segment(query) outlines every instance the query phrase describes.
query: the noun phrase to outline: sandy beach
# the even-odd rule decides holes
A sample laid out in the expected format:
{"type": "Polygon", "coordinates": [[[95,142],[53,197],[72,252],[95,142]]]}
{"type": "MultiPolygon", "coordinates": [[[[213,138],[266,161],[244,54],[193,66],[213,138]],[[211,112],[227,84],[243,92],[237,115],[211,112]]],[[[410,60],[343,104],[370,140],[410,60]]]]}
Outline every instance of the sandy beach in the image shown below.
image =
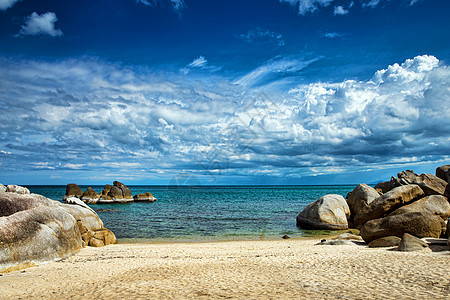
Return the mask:
{"type": "Polygon", "coordinates": [[[316,245],[318,239],[291,239],[275,241],[240,241],[201,243],[116,244],[100,248],[85,248],[77,254],[62,261],[49,263],[19,271],[3,274],[0,278],[0,299],[7,299],[135,299],[156,298],[160,299],[201,298],[232,298],[253,299],[257,298],[334,299],[450,299],[450,252],[400,252],[383,249],[372,249],[359,245],[325,246],[316,245]]]}

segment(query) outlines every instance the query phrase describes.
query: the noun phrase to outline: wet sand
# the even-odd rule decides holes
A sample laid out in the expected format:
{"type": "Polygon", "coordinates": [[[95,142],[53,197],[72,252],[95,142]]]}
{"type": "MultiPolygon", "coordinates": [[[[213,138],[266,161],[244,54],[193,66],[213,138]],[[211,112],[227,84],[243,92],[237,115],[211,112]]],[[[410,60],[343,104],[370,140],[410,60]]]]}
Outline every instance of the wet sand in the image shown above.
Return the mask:
{"type": "Polygon", "coordinates": [[[19,271],[3,274],[0,278],[0,299],[7,299],[196,299],[220,299],[224,298],[241,299],[368,299],[450,299],[450,251],[434,252],[429,251],[405,253],[383,249],[372,249],[359,245],[325,246],[316,245],[317,239],[290,239],[275,241],[239,241],[204,243],[117,244],[101,248],[85,248],[77,254],[62,261],[49,263],[19,271]]]}

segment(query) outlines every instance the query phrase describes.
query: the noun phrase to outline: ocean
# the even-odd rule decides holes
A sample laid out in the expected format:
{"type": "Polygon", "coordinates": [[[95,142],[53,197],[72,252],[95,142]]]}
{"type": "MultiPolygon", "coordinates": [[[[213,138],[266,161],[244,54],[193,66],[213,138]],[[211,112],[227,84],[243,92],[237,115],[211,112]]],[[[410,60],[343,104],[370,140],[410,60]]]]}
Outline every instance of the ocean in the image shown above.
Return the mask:
{"type": "MultiPolygon", "coordinates": [[[[347,185],[343,186],[128,186],[133,194],[150,192],[158,199],[154,203],[141,203],[135,202],[123,204],[91,204],[90,207],[97,211],[105,226],[113,231],[120,242],[141,242],[152,241],[159,242],[168,241],[172,242],[239,240],[277,239],[284,235],[292,237],[305,237],[332,233],[332,231],[326,231],[304,230],[296,227],[296,216],[306,205],[326,194],[339,194],[345,197],[356,185],[347,185]]],[[[40,194],[51,199],[61,201],[65,192],[66,186],[27,186],[32,193],[40,194]]],[[[99,194],[104,186],[92,186],[99,194]]],[[[79,186],[84,191],[89,186],[79,186]]]]}

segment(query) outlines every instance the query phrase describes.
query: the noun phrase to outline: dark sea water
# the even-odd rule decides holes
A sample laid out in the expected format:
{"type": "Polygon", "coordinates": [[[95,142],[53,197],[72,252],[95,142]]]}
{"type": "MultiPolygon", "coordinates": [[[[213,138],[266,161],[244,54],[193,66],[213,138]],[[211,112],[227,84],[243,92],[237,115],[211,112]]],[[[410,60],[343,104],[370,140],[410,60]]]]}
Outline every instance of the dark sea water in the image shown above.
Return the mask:
{"type": "MultiPolygon", "coordinates": [[[[279,238],[286,234],[292,237],[304,237],[314,235],[332,233],[328,231],[319,231],[303,230],[296,227],[296,216],[306,205],[326,194],[338,194],[344,196],[356,186],[349,186],[195,186],[129,186],[133,195],[138,193],[151,192],[158,200],[152,203],[94,204],[90,205],[99,215],[105,226],[113,231],[120,241],[127,242],[138,241],[196,241],[219,240],[250,240],[279,238]]],[[[65,192],[65,186],[28,186],[31,192],[43,195],[54,200],[61,200],[65,192]]],[[[99,193],[104,186],[92,186],[99,193]]],[[[88,186],[79,186],[85,191],[88,186]]]]}

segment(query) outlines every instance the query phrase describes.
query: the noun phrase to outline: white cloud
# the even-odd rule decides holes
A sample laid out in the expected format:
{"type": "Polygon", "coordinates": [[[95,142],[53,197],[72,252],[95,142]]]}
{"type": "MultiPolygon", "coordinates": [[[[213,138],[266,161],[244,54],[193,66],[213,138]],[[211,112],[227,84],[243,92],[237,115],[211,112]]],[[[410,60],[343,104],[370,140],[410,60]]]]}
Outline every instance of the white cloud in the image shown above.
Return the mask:
{"type": "Polygon", "coordinates": [[[40,15],[35,12],[33,12],[26,20],[20,31],[20,35],[49,35],[55,37],[63,35],[63,32],[59,29],[55,29],[55,22],[58,20],[54,12],[47,12],[41,15],[40,15]]]}
{"type": "MultiPolygon", "coordinates": [[[[290,57],[277,57],[270,60],[259,67],[240,78],[234,81],[234,84],[245,86],[250,86],[263,83],[271,74],[275,76],[279,75],[283,76],[287,74],[294,74],[304,69],[314,62],[318,60],[317,58],[306,60],[300,58],[290,57]]],[[[269,78],[269,80],[273,80],[273,78],[269,78]]]]}
{"type": "Polygon", "coordinates": [[[343,6],[338,6],[334,7],[334,15],[344,15],[349,13],[348,9],[347,11],[343,6]]]}
{"type": "Polygon", "coordinates": [[[216,72],[222,69],[222,67],[209,65],[207,59],[203,56],[199,56],[199,57],[195,59],[190,63],[188,64],[186,68],[182,68],[180,71],[185,74],[187,74],[193,69],[199,69],[206,70],[210,72],[216,72]]]}
{"type": "Polygon", "coordinates": [[[207,61],[204,56],[199,56],[199,57],[193,60],[188,66],[188,67],[201,68],[207,67],[208,62],[207,61]]]}
{"type": "Polygon", "coordinates": [[[287,2],[292,6],[298,7],[298,11],[300,15],[304,15],[308,13],[312,13],[316,11],[317,11],[320,6],[329,6],[334,0],[280,0],[280,2],[287,2]]]}
{"type": "Polygon", "coordinates": [[[245,41],[249,43],[255,42],[268,41],[276,44],[280,47],[285,46],[285,42],[282,35],[259,27],[257,29],[253,30],[251,30],[245,34],[243,34],[239,35],[240,38],[245,41]]]}
{"type": "Polygon", "coordinates": [[[331,32],[329,33],[325,33],[324,36],[331,39],[342,37],[343,35],[339,33],[335,32],[331,32]]]}
{"type": "Polygon", "coordinates": [[[0,0],[0,10],[5,10],[15,5],[15,3],[19,2],[21,0],[0,0]]]}
{"type": "Polygon", "coordinates": [[[371,0],[368,2],[366,2],[361,5],[364,7],[373,7],[371,8],[378,6],[378,4],[379,4],[381,0],[371,0]]]}
{"type": "Polygon", "coordinates": [[[136,2],[141,3],[145,5],[152,6],[159,2],[160,3],[166,3],[173,7],[176,11],[179,11],[183,9],[185,5],[184,0],[136,0],[136,2]]]}

